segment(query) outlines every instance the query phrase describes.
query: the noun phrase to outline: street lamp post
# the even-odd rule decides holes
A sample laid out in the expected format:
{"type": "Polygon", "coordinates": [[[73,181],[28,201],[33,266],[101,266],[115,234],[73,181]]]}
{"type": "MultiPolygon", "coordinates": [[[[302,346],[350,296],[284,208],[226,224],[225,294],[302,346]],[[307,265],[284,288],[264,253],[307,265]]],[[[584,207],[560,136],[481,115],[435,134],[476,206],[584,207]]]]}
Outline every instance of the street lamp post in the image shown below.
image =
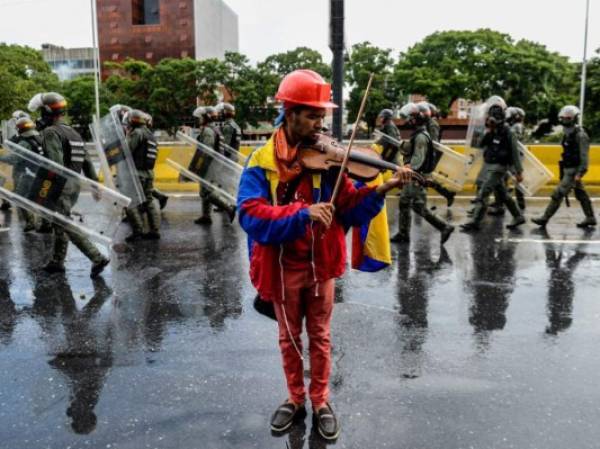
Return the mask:
{"type": "Polygon", "coordinates": [[[94,65],[95,96],[96,116],[97,120],[100,121],[100,104],[99,91],[100,75],[99,52],[98,46],[97,25],[97,21],[96,0],[90,0],[92,23],[92,37],[93,43],[94,65]]]}
{"type": "Polygon", "coordinates": [[[332,69],[333,93],[333,102],[337,104],[338,108],[333,111],[332,133],[337,139],[342,139],[343,101],[344,73],[344,0],[330,0],[330,39],[329,46],[333,53],[332,69]]]}
{"type": "Polygon", "coordinates": [[[585,101],[585,95],[587,72],[587,54],[588,40],[589,20],[590,0],[586,0],[585,30],[584,35],[584,53],[582,65],[581,83],[580,98],[580,115],[579,119],[581,127],[583,125],[583,121],[585,101]]]}

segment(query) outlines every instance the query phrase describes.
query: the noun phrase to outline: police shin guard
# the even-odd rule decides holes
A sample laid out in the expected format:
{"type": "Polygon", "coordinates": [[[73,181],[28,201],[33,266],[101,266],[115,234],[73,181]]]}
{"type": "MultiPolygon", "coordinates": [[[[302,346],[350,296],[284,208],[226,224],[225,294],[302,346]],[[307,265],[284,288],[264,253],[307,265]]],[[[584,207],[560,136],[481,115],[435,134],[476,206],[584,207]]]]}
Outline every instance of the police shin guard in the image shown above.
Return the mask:
{"type": "Polygon", "coordinates": [[[582,194],[582,196],[579,200],[582,208],[585,215],[585,219],[581,222],[577,224],[578,227],[583,228],[592,227],[597,225],[597,222],[594,213],[593,207],[590,199],[586,194],[585,198],[582,194]]]}
{"type": "Polygon", "coordinates": [[[550,201],[542,217],[537,218],[533,218],[531,221],[536,225],[544,227],[560,207],[562,201],[552,196],[550,201]]]}

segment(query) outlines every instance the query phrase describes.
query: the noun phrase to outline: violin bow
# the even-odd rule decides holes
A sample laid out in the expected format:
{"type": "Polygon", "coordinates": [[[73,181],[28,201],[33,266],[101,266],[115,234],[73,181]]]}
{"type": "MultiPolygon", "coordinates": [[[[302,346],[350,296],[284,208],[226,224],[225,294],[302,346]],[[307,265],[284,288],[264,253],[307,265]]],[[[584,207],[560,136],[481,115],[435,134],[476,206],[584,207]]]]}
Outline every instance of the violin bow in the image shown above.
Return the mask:
{"type": "Polygon", "coordinates": [[[351,135],[350,141],[345,154],[335,185],[330,202],[333,206],[338,195],[342,180],[348,164],[351,150],[357,133],[359,122],[364,112],[367,100],[372,84],[374,73],[371,73],[369,79],[359,110],[356,122],[351,135]]]}

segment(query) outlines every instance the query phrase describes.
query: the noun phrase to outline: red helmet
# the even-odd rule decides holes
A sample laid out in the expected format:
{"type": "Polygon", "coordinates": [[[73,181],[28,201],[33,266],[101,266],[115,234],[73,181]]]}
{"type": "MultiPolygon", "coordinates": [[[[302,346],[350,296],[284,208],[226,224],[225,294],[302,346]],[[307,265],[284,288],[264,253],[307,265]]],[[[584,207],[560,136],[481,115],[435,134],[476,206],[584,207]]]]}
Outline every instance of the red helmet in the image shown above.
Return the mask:
{"type": "Polygon", "coordinates": [[[311,70],[302,69],[293,71],[284,77],[275,96],[276,100],[286,103],[290,103],[318,108],[335,108],[339,107],[335,103],[331,102],[331,85],[324,80],[319,74],[311,70]]]}

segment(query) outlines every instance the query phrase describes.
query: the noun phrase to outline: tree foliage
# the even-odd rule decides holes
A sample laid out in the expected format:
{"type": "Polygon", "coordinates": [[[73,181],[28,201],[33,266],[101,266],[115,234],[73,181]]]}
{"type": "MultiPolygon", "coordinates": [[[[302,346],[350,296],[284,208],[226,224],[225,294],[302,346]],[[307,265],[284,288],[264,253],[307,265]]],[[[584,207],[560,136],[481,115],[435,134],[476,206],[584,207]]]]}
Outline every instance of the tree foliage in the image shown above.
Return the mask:
{"type": "Polygon", "coordinates": [[[51,90],[57,90],[59,86],[59,80],[51,71],[50,67],[43,59],[40,51],[27,47],[15,45],[0,44],[0,118],[10,116],[15,109],[25,109],[28,102],[36,93],[51,90]]]}
{"type": "Polygon", "coordinates": [[[394,107],[398,101],[397,90],[393,87],[392,78],[392,69],[394,61],[391,55],[392,50],[379,48],[368,42],[362,42],[353,46],[350,56],[345,65],[347,82],[350,86],[349,102],[347,103],[349,122],[354,121],[358,113],[363,96],[371,73],[375,74],[365,113],[361,120],[365,120],[371,130],[375,125],[376,119],[381,109],[394,107]]]}
{"type": "Polygon", "coordinates": [[[592,58],[589,62],[587,70],[587,74],[588,78],[586,86],[586,102],[584,110],[584,125],[593,137],[600,140],[600,48],[596,52],[596,57],[592,58]]]}
{"type": "Polygon", "coordinates": [[[528,112],[528,119],[532,121],[555,114],[558,106],[571,98],[573,84],[575,80],[573,66],[566,57],[549,51],[542,45],[524,40],[515,43],[509,35],[486,29],[474,31],[448,31],[434,33],[401,54],[394,71],[394,82],[405,92],[425,95],[443,111],[447,111],[454,100],[460,97],[476,101],[495,95],[502,95],[509,104],[522,107],[528,112]]]}

